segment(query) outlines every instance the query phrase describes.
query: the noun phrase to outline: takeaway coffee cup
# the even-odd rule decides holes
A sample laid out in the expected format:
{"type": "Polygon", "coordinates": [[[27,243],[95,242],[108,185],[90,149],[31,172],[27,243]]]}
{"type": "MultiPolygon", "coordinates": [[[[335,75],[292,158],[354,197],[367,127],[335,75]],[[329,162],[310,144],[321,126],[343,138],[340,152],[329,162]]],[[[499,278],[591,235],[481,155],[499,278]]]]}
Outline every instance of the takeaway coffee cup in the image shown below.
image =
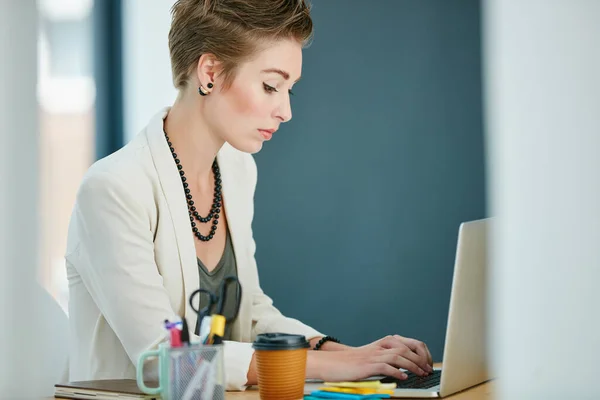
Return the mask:
{"type": "Polygon", "coordinates": [[[253,346],[256,356],[259,391],[261,400],[296,400],[303,399],[306,370],[307,351],[310,346],[304,335],[299,335],[279,333],[258,334],[253,346]]]}

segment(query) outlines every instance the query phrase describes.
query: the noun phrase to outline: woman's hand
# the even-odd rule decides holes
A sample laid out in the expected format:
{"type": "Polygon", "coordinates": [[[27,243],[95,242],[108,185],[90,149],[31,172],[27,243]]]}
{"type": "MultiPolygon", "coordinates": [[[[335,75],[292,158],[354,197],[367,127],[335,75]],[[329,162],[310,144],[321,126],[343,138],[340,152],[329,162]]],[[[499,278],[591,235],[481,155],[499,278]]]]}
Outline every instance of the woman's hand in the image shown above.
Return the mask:
{"type": "Polygon", "coordinates": [[[309,351],[307,363],[307,377],[331,381],[360,380],[376,375],[392,376],[399,379],[406,379],[406,375],[399,368],[406,369],[420,376],[426,375],[433,370],[431,366],[431,356],[427,348],[423,343],[416,340],[395,335],[383,338],[368,345],[341,351],[309,351]]]}
{"type": "Polygon", "coordinates": [[[360,351],[371,352],[375,350],[388,349],[396,349],[400,355],[411,362],[407,363],[408,367],[401,367],[419,375],[424,375],[424,373],[429,373],[433,371],[433,363],[431,354],[425,343],[411,338],[403,337],[399,335],[390,335],[364,346],[354,349],[360,351]]]}

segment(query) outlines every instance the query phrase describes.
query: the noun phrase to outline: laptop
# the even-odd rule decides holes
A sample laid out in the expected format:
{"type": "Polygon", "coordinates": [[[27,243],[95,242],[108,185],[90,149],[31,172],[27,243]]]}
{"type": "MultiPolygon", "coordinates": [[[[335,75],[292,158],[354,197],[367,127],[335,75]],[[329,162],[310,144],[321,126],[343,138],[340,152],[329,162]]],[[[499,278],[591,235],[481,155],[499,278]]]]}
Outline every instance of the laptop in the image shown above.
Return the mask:
{"type": "MultiPolygon", "coordinates": [[[[397,386],[391,398],[442,398],[489,380],[487,353],[486,307],[487,242],[490,218],[462,223],[459,228],[457,247],[449,310],[443,360],[443,370],[438,368],[427,377],[420,377],[407,371],[408,379],[403,381],[390,377],[372,377],[371,380],[377,379],[387,383],[394,382],[397,386]]],[[[305,393],[308,394],[322,386],[322,382],[311,380],[305,384],[305,393]]]]}

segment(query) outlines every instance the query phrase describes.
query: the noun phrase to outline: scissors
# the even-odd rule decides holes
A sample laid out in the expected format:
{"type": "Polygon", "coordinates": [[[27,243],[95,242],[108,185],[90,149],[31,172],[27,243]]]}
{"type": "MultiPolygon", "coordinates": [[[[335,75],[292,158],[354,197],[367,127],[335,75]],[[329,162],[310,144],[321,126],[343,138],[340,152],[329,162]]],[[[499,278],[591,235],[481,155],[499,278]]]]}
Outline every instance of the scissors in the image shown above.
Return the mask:
{"type": "MultiPolygon", "coordinates": [[[[218,289],[218,294],[213,293],[206,289],[198,289],[191,294],[189,299],[189,303],[192,308],[198,315],[198,325],[202,328],[202,323],[206,317],[217,317],[221,320],[224,320],[224,324],[232,322],[237,318],[240,308],[242,293],[241,285],[237,277],[233,276],[228,276],[223,279],[218,289]],[[225,315],[225,307],[227,299],[227,292],[233,288],[236,292],[235,301],[235,305],[230,315],[225,315]],[[195,296],[207,295],[208,301],[207,306],[200,309],[194,305],[195,296]]],[[[201,304],[199,297],[198,304],[201,304]]],[[[215,333],[211,330],[211,335],[215,333]]],[[[220,333],[221,337],[224,334],[220,333]]]]}

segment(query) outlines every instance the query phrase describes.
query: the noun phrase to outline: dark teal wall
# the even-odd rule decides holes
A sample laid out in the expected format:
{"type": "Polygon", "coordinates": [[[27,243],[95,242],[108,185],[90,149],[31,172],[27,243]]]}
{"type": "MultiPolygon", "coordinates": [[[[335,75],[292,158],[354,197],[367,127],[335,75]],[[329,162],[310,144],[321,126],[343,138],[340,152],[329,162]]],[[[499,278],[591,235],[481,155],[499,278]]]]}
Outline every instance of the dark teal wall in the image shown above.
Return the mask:
{"type": "Polygon", "coordinates": [[[281,311],[356,346],[393,332],[425,340],[438,361],[442,356],[458,225],[462,221],[485,217],[485,197],[480,38],[480,2],[465,0],[314,0],[315,41],[304,53],[303,78],[295,87],[292,102],[294,116],[256,156],[259,171],[254,228],[262,287],[281,311]]]}

